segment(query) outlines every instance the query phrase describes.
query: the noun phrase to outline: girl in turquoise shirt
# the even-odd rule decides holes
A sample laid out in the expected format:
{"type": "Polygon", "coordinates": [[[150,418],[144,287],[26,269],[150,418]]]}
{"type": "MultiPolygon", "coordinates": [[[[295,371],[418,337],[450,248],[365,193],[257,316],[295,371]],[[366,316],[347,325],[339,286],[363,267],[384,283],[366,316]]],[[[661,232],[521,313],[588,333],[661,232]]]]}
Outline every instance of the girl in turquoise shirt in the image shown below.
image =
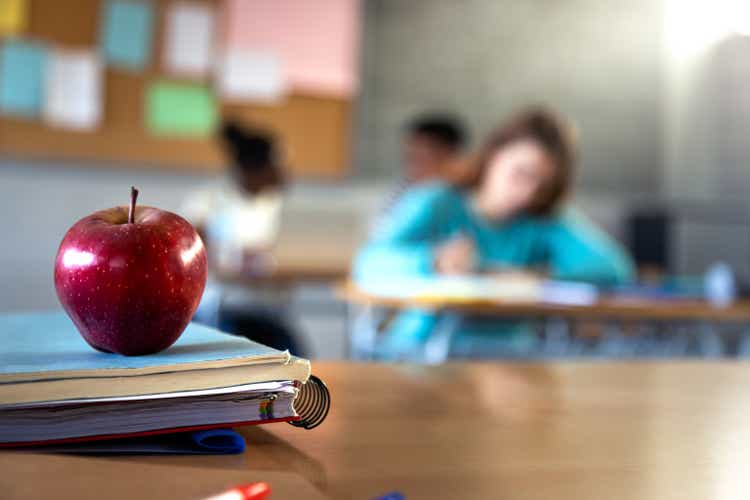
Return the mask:
{"type": "MultiPolygon", "coordinates": [[[[542,272],[553,279],[583,281],[599,285],[624,283],[633,277],[633,263],[620,246],[573,209],[559,207],[571,184],[575,162],[575,146],[570,129],[557,115],[545,110],[530,110],[517,115],[490,137],[479,156],[474,177],[459,187],[436,183],[414,189],[403,196],[355,260],[354,277],[361,283],[399,277],[514,272],[542,272]]],[[[420,350],[440,320],[454,329],[450,347],[451,355],[460,357],[533,356],[534,338],[522,322],[474,317],[441,318],[425,311],[409,311],[398,316],[390,326],[379,353],[381,357],[395,359],[419,357],[420,350]]]]}

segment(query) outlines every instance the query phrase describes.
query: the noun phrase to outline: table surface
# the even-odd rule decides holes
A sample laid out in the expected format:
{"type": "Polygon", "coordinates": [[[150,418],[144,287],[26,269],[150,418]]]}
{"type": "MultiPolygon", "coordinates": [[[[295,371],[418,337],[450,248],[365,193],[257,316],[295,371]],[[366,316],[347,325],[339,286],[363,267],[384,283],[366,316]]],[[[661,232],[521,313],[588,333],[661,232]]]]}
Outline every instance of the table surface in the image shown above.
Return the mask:
{"type": "Polygon", "coordinates": [[[345,278],[349,271],[348,266],[341,265],[336,263],[313,265],[301,263],[285,263],[276,267],[266,274],[253,274],[236,272],[220,271],[215,273],[220,282],[228,284],[253,287],[266,284],[275,285],[292,285],[304,282],[314,282],[331,283],[339,281],[345,278]]]}
{"type": "Polygon", "coordinates": [[[505,499],[722,499],[750,497],[750,418],[750,365],[730,362],[620,363],[591,362],[562,364],[460,363],[432,367],[341,363],[314,363],[314,371],[328,383],[334,403],[329,418],[317,429],[306,431],[282,424],[242,429],[250,444],[247,452],[241,456],[159,457],[122,457],[103,459],[239,470],[294,471],[335,499],[367,500],[395,489],[410,499],[500,498],[505,499]]]}
{"type": "Polygon", "coordinates": [[[507,316],[557,316],[575,319],[664,320],[702,320],[716,322],[750,322],[750,300],[740,300],[727,307],[716,307],[705,301],[699,300],[652,300],[636,298],[624,298],[604,297],[591,305],[567,305],[538,302],[503,302],[487,299],[458,300],[435,297],[422,297],[400,298],[376,295],[363,290],[351,282],[342,282],[337,287],[337,296],[350,303],[400,309],[411,308],[419,308],[439,310],[449,310],[473,314],[507,316]]]}
{"type": "Polygon", "coordinates": [[[348,254],[336,255],[328,255],[317,253],[315,249],[310,249],[310,254],[306,256],[292,255],[288,252],[274,255],[275,264],[268,273],[250,274],[226,270],[214,270],[219,280],[224,283],[245,286],[255,286],[264,284],[279,285],[291,285],[302,282],[322,282],[333,283],[345,280],[349,273],[350,265],[348,254]]]}

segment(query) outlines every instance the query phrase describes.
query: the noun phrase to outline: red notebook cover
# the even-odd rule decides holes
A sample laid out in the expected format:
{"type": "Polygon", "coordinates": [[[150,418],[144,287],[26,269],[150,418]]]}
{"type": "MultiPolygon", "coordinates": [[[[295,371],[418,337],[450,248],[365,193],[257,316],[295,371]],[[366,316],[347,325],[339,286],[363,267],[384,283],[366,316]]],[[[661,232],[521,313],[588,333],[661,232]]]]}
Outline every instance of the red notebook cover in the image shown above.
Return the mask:
{"type": "Polygon", "coordinates": [[[255,421],[235,422],[220,423],[205,425],[158,429],[134,433],[114,434],[47,440],[22,442],[4,443],[0,443],[0,448],[11,448],[41,446],[56,444],[62,444],[103,440],[130,438],[182,432],[216,429],[231,427],[240,427],[254,425],[259,425],[271,423],[300,421],[302,417],[296,416],[255,421]]]}

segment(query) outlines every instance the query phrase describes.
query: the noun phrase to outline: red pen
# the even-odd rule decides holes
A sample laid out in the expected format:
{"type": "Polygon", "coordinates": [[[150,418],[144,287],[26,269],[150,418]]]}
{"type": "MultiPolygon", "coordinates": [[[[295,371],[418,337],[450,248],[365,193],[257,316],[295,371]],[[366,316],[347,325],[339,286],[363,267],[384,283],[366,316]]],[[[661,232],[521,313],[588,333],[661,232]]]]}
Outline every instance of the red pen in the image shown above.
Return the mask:
{"type": "Polygon", "coordinates": [[[271,492],[270,486],[264,482],[257,482],[236,486],[220,494],[206,498],[205,500],[262,500],[268,497],[271,492]]]}

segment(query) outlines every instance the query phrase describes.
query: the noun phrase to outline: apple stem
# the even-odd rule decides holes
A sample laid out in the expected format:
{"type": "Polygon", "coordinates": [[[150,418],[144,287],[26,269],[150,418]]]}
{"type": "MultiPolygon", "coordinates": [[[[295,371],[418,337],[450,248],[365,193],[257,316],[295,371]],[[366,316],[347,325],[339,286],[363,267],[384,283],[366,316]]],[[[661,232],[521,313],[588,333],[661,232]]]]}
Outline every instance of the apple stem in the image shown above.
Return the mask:
{"type": "Polygon", "coordinates": [[[133,186],[131,186],[131,197],[128,218],[128,224],[134,224],[136,203],[139,191],[133,186]]]}

